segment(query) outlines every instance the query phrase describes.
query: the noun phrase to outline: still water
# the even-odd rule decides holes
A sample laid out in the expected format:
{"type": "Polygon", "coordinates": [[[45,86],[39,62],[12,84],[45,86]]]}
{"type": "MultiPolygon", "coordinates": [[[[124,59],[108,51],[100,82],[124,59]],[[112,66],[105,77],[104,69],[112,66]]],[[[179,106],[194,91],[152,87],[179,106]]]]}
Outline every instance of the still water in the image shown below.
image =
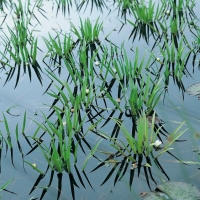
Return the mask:
{"type": "MultiPolygon", "coordinates": [[[[116,5],[111,2],[107,2],[108,7],[112,10],[106,9],[102,13],[94,6],[92,12],[90,12],[91,3],[89,3],[85,11],[78,12],[75,6],[70,9],[70,13],[65,15],[60,11],[56,15],[56,5],[49,1],[43,1],[43,6],[42,8],[45,12],[46,18],[42,16],[39,12],[35,12],[41,26],[35,18],[33,21],[34,33],[38,38],[39,47],[41,50],[36,57],[41,62],[41,66],[44,71],[46,67],[42,60],[47,51],[45,44],[41,37],[48,37],[49,32],[56,37],[55,29],[60,32],[69,34],[71,30],[71,21],[76,27],[80,26],[80,17],[82,20],[89,18],[94,23],[99,16],[99,22],[103,22],[103,29],[99,39],[109,46],[109,42],[104,41],[106,38],[119,47],[123,43],[131,60],[134,56],[133,52],[137,46],[142,59],[143,55],[150,55],[149,51],[154,43],[154,39],[150,35],[148,45],[143,37],[136,36],[135,40],[129,39],[130,33],[133,28],[128,22],[121,28],[124,18],[119,14],[116,5]]],[[[14,106],[7,115],[7,119],[10,126],[11,134],[15,135],[15,129],[17,122],[21,131],[24,112],[26,111],[27,117],[26,134],[31,136],[37,126],[32,120],[42,123],[44,120],[40,111],[49,114],[49,105],[52,104],[53,98],[44,93],[50,82],[49,78],[44,74],[42,75],[43,85],[40,84],[36,76],[33,74],[31,83],[27,74],[21,75],[19,81],[18,85],[14,90],[15,81],[15,77],[4,85],[7,75],[3,69],[0,75],[1,89],[0,106],[3,113],[12,106],[14,106]]],[[[184,127],[189,129],[179,138],[187,141],[174,143],[171,152],[182,161],[200,161],[196,154],[191,151],[199,146],[199,125],[200,121],[199,112],[199,101],[197,97],[190,96],[185,93],[183,101],[182,91],[177,88],[171,79],[164,99],[160,100],[155,110],[159,117],[165,122],[164,126],[170,134],[181,122],[185,121],[184,127]]],[[[125,177],[114,186],[112,177],[104,185],[100,186],[112,167],[112,163],[107,166],[99,168],[96,172],[88,173],[96,167],[99,162],[95,159],[91,158],[86,169],[87,174],[94,190],[86,183],[85,187],[75,188],[76,199],[84,200],[97,199],[101,200],[106,199],[139,199],[139,193],[143,191],[150,191],[146,181],[145,176],[142,171],[139,178],[135,175],[131,191],[129,189],[129,175],[127,172],[125,177]]],[[[14,160],[15,168],[11,162],[10,153],[3,148],[1,163],[1,186],[11,178],[14,178],[12,182],[6,189],[17,194],[17,195],[4,191],[2,193],[2,199],[32,199],[40,197],[43,187],[47,186],[49,182],[50,172],[47,173],[33,193],[29,195],[31,189],[39,174],[29,166],[25,164],[26,174],[24,171],[20,152],[18,150],[17,143],[13,138],[14,160]]],[[[178,163],[176,159],[166,153],[159,158],[159,160],[171,180],[191,182],[200,188],[198,165],[185,165],[178,163]]],[[[192,84],[200,81],[200,72],[196,63],[193,72],[192,59],[191,57],[188,62],[188,69],[192,76],[183,77],[182,80],[186,89],[192,84]]],[[[39,169],[45,171],[47,163],[43,157],[40,150],[36,150],[24,158],[31,163],[36,163],[39,169]]],[[[69,180],[67,173],[63,177],[62,191],[60,199],[72,199],[69,180]]],[[[53,183],[45,195],[44,199],[56,199],[58,188],[57,177],[54,175],[53,183]]],[[[8,14],[2,26],[4,33],[8,34],[7,26],[13,27],[12,13],[8,8],[3,11],[8,14]]],[[[155,167],[152,167],[153,175],[155,180],[160,183],[163,177],[162,173],[155,167]]],[[[106,142],[102,142],[99,147],[99,150],[110,152],[114,151],[106,142]]],[[[78,154],[79,158],[78,165],[81,168],[86,157],[81,150],[78,154]]],[[[25,140],[20,142],[24,153],[30,152],[30,149],[25,140]]],[[[88,140],[91,146],[96,144],[98,140],[92,133],[88,140]]],[[[190,31],[185,29],[185,34],[190,44],[194,39],[190,31]]],[[[113,130],[113,123],[102,129],[108,133],[113,130]]],[[[155,48],[154,53],[156,57],[160,55],[159,48],[155,48]]],[[[194,9],[194,13],[198,14],[198,2],[194,9]]],[[[60,79],[64,79],[68,74],[64,71],[60,79]]],[[[134,17],[127,14],[126,18],[134,21],[134,17]]],[[[0,126],[1,131],[5,132],[4,122],[0,126]]],[[[105,160],[108,156],[101,154],[101,160],[105,160]]],[[[129,120],[124,124],[129,128],[130,124],[129,120]]],[[[45,141],[49,140],[48,136],[43,136],[45,141]]],[[[151,188],[154,189],[156,185],[152,184],[151,188]]],[[[2,115],[0,120],[3,121],[2,115]]],[[[3,46],[1,51],[4,51],[3,46]]],[[[196,58],[198,62],[198,55],[196,58]]]]}

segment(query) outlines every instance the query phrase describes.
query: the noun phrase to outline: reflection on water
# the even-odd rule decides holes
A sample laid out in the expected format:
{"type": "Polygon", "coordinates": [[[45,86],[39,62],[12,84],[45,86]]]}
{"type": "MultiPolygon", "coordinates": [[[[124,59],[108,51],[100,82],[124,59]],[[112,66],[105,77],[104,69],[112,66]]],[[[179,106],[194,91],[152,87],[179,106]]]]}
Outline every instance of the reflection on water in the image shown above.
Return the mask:
{"type": "Polygon", "coordinates": [[[197,49],[193,49],[194,38],[198,32],[199,23],[196,10],[199,3],[193,8],[193,1],[173,6],[167,1],[158,2],[160,6],[156,12],[156,4],[137,2],[120,1],[106,2],[101,0],[95,1],[40,1],[25,1],[13,3],[4,1],[0,5],[2,10],[1,25],[1,92],[0,103],[2,111],[5,115],[9,126],[9,131],[2,114],[1,119],[1,177],[5,182],[13,177],[14,179],[7,189],[18,194],[3,192],[3,199],[101,199],[139,199],[139,193],[143,191],[154,190],[156,184],[168,179],[179,181],[189,181],[199,186],[198,177],[198,165],[185,165],[177,162],[191,161],[199,162],[198,155],[192,156],[199,143],[199,128],[198,98],[186,95],[184,90],[194,83],[199,82],[199,71],[197,66],[199,57],[197,49]],[[153,151],[152,138],[141,140],[137,134],[138,118],[145,109],[147,120],[147,127],[154,126],[162,143],[161,147],[167,144],[167,135],[171,133],[185,120],[184,128],[189,130],[177,139],[181,140],[172,144],[172,149],[165,153],[155,163],[148,153],[152,151],[154,159],[159,152],[153,151]],[[160,80],[165,91],[158,103],[154,98],[155,85],[160,80]],[[127,130],[138,143],[136,152],[125,137],[127,130]],[[71,130],[74,134],[72,141],[65,143],[61,141],[71,137],[67,130],[71,130]],[[42,173],[37,172],[24,161],[31,163],[37,163],[37,167],[42,173]],[[55,155],[55,161],[46,157],[55,155]],[[82,168],[88,157],[86,169],[82,168]],[[102,139],[97,149],[93,148],[102,139]],[[153,116],[153,110],[157,112],[154,120],[153,116]],[[41,122],[40,129],[37,133],[37,127],[41,122]],[[125,128],[120,130],[121,122],[125,128]],[[14,167],[11,161],[14,157],[14,167]],[[26,24],[28,18],[31,23],[26,24]],[[13,31],[10,27],[17,27],[13,31]],[[149,146],[143,149],[144,144],[149,146]],[[47,118],[45,120],[42,111],[47,118]],[[140,147],[144,150],[140,153],[140,147]]]}

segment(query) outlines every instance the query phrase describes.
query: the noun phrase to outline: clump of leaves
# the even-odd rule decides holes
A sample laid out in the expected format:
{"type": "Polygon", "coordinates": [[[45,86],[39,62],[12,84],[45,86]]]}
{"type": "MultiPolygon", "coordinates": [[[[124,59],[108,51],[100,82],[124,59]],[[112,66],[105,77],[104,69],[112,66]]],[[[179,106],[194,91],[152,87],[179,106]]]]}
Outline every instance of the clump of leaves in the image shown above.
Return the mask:
{"type": "Polygon", "coordinates": [[[41,68],[36,58],[37,56],[37,52],[38,48],[37,43],[38,39],[33,36],[33,31],[29,31],[30,26],[32,17],[34,17],[34,9],[36,8],[37,2],[32,6],[31,5],[30,0],[28,0],[26,3],[27,6],[23,6],[21,1],[18,1],[18,4],[14,3],[13,5],[15,16],[13,16],[13,20],[15,28],[15,30],[7,26],[10,36],[5,31],[2,37],[4,43],[5,51],[0,53],[2,55],[1,62],[4,68],[8,68],[8,72],[7,77],[5,83],[11,79],[16,72],[17,74],[15,86],[16,87],[19,81],[20,76],[23,70],[24,74],[28,73],[30,81],[32,77],[32,70],[34,71],[37,77],[41,84],[42,84],[41,68]]]}

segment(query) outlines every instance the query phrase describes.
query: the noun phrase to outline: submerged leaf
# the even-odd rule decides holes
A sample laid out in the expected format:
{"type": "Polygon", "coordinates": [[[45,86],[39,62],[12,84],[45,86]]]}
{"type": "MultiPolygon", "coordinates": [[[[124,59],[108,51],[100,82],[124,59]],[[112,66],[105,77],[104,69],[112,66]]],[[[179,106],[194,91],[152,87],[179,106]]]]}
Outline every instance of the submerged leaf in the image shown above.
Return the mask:
{"type": "Polygon", "coordinates": [[[195,200],[200,198],[200,192],[194,185],[183,182],[166,182],[159,185],[157,185],[157,188],[162,191],[169,195],[172,199],[183,200],[181,199],[195,200]]]}
{"type": "Polygon", "coordinates": [[[189,95],[195,96],[200,94],[200,82],[195,84],[194,84],[187,88],[189,89],[186,90],[189,95]]]}
{"type": "Polygon", "coordinates": [[[174,200],[172,199],[181,200],[183,199],[188,200],[196,200],[200,198],[200,192],[194,185],[183,182],[175,182],[167,181],[169,182],[165,182],[159,185],[157,185],[157,189],[160,190],[155,192],[144,193],[144,195],[141,195],[142,199],[147,200],[164,200],[162,199],[169,200],[174,200]]]}

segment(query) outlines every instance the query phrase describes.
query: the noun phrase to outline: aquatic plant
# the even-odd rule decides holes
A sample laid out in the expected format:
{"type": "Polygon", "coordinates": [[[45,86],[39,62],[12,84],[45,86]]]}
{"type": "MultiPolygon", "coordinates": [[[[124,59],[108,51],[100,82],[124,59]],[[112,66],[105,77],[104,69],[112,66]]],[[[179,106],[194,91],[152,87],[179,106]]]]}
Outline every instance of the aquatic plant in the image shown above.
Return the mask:
{"type": "MultiPolygon", "coordinates": [[[[140,175],[143,170],[146,181],[150,189],[152,181],[156,184],[155,178],[152,173],[153,163],[169,179],[164,167],[159,159],[162,155],[168,153],[180,162],[185,163],[176,157],[176,152],[172,154],[171,147],[186,130],[182,130],[183,122],[171,133],[167,131],[167,127],[156,113],[157,106],[168,89],[171,77],[174,82],[182,91],[183,98],[185,89],[182,78],[191,75],[187,66],[193,54],[193,69],[196,57],[199,52],[198,27],[198,19],[192,9],[195,1],[185,0],[173,1],[162,0],[158,3],[152,0],[146,1],[115,0],[110,3],[102,0],[82,1],[63,0],[49,1],[49,5],[52,5],[52,10],[56,10],[56,16],[60,12],[65,16],[70,13],[72,8],[76,8],[79,12],[85,7],[102,11],[103,8],[110,9],[110,4],[118,10],[118,15],[125,19],[118,19],[122,24],[119,33],[126,24],[126,19],[129,13],[128,25],[132,25],[132,31],[128,34],[134,43],[136,38],[143,39],[150,45],[150,37],[154,40],[150,50],[143,51],[133,45],[132,52],[126,49],[126,40],[119,47],[110,38],[112,31],[102,41],[103,24],[98,16],[94,23],[88,17],[84,20],[80,17],[80,27],[71,22],[70,33],[64,32],[61,26],[59,31],[54,30],[49,32],[47,37],[42,36],[46,53],[42,60],[38,54],[43,51],[39,36],[34,35],[36,26],[32,19],[36,20],[38,25],[42,25],[37,14],[46,17],[45,11],[42,7],[45,1],[40,0],[33,3],[29,0],[23,5],[21,0],[16,3],[1,1],[0,6],[1,11],[12,3],[11,14],[16,31],[7,24],[6,31],[2,30],[1,38],[4,49],[1,53],[1,69],[7,73],[6,83],[16,76],[15,87],[16,87],[22,74],[28,74],[31,81],[34,73],[42,85],[42,75],[46,75],[50,82],[44,93],[48,97],[52,99],[51,105],[44,104],[50,109],[48,113],[41,112],[43,123],[39,120],[33,120],[38,127],[28,136],[26,132],[27,116],[25,111],[23,117],[23,121],[16,124],[14,134],[12,134],[11,125],[3,112],[3,120],[4,126],[0,132],[0,142],[10,154],[12,164],[15,168],[14,139],[21,156],[24,170],[29,166],[39,175],[29,193],[31,194],[40,187],[42,191],[39,199],[43,199],[49,190],[56,173],[57,179],[57,200],[61,197],[64,179],[68,177],[72,198],[75,199],[75,188],[81,186],[85,188],[88,183],[93,190],[93,186],[86,171],[91,157],[100,163],[91,171],[93,172],[109,163],[115,164],[102,181],[103,186],[111,177],[115,185],[128,174],[129,178],[129,187],[133,189],[133,180],[136,172],[140,175]],[[99,157],[99,145],[104,142],[114,150],[103,162],[99,157]],[[45,163],[46,171],[29,159],[28,155],[34,155],[35,150],[41,152],[45,163]],[[185,34],[186,29],[196,38],[192,47],[185,34]],[[90,132],[97,139],[96,143],[91,145],[88,141],[90,132]],[[85,155],[85,160],[80,170],[80,153],[85,155]],[[46,186],[41,186],[43,177],[49,181],[46,186]],[[29,149],[25,154],[23,145],[27,145],[29,149]],[[45,63],[47,69],[40,68],[45,63]],[[159,50],[159,54],[154,53],[159,50]]],[[[7,114],[11,114],[13,106],[7,109],[7,114]]],[[[7,14],[2,19],[2,25],[6,19],[7,14]]]]}
{"type": "Polygon", "coordinates": [[[90,6],[91,6],[90,8],[91,14],[95,6],[96,9],[101,11],[102,13],[104,8],[105,10],[107,7],[107,5],[105,1],[103,0],[94,0],[92,1],[84,0],[82,1],[80,2],[82,3],[77,3],[77,10],[80,11],[81,11],[81,10],[85,4],[85,8],[84,11],[90,6]]]}
{"type": "Polygon", "coordinates": [[[195,96],[200,94],[200,83],[196,83],[192,85],[187,88],[186,91],[189,95],[191,95],[195,96]]]}
{"type": "Polygon", "coordinates": [[[183,124],[183,123],[168,137],[172,139],[167,144],[161,145],[161,142],[157,139],[159,135],[159,131],[161,130],[161,126],[156,131],[155,126],[155,112],[151,119],[151,124],[149,124],[149,120],[144,112],[138,117],[137,124],[136,133],[132,133],[128,131],[126,127],[123,125],[122,120],[116,119],[112,119],[116,122],[124,136],[125,140],[119,139],[115,137],[111,137],[107,134],[101,131],[101,133],[104,137],[108,138],[111,142],[110,146],[114,148],[114,152],[107,158],[95,167],[91,172],[95,171],[106,164],[107,162],[111,162],[111,160],[115,160],[114,165],[108,174],[105,178],[101,185],[105,184],[113,174],[115,171],[116,173],[114,180],[114,185],[121,180],[127,171],[129,172],[129,186],[131,190],[134,177],[135,171],[138,170],[138,177],[140,174],[142,168],[148,185],[151,189],[149,176],[154,183],[156,183],[152,174],[151,170],[152,162],[154,162],[164,175],[169,179],[165,171],[159,162],[158,159],[159,156],[166,152],[168,153],[177,159],[173,154],[169,152],[170,148],[167,148],[176,141],[186,130],[182,131],[179,131],[183,124]],[[160,151],[155,157],[154,154],[158,151],[160,151]]]}
{"type": "Polygon", "coordinates": [[[33,35],[33,29],[30,33],[29,27],[31,20],[34,15],[34,10],[37,4],[35,3],[31,8],[30,0],[26,2],[26,6],[23,6],[21,1],[18,1],[18,6],[15,2],[13,6],[14,7],[15,17],[13,15],[13,19],[15,30],[8,26],[7,26],[10,36],[5,31],[1,37],[3,41],[3,45],[5,48],[4,52],[0,53],[2,57],[1,60],[1,64],[5,67],[3,68],[8,68],[8,72],[7,77],[5,83],[11,79],[16,72],[17,74],[15,86],[16,87],[19,81],[20,76],[23,69],[23,73],[28,73],[30,81],[32,77],[32,70],[34,71],[37,77],[42,85],[41,68],[36,58],[38,48],[37,43],[37,39],[33,35]]]}
{"type": "Polygon", "coordinates": [[[67,9],[69,15],[70,13],[70,11],[73,5],[74,1],[70,0],[56,0],[57,8],[57,15],[59,11],[61,8],[63,15],[64,13],[64,17],[66,15],[66,11],[67,9]]]}
{"type": "Polygon", "coordinates": [[[89,50],[91,53],[91,58],[99,45],[100,47],[101,43],[99,39],[99,35],[102,30],[103,26],[103,22],[99,23],[99,18],[96,20],[94,26],[91,22],[89,18],[88,18],[84,20],[84,23],[81,18],[80,21],[80,28],[78,29],[75,27],[73,23],[71,23],[71,30],[77,38],[76,42],[75,40],[75,45],[79,45],[79,48],[84,45],[86,46],[86,54],[88,57],[89,50]],[[97,47],[96,46],[97,44],[97,47]]]}
{"type": "Polygon", "coordinates": [[[49,33],[49,39],[45,38],[43,38],[44,41],[48,50],[47,54],[44,55],[43,62],[45,63],[46,58],[50,59],[48,63],[46,63],[47,67],[51,70],[52,67],[56,68],[52,70],[56,71],[54,70],[58,68],[58,72],[60,75],[63,63],[63,62],[65,63],[68,59],[70,64],[70,59],[73,58],[72,55],[72,50],[73,50],[75,45],[71,37],[72,36],[67,36],[65,33],[62,37],[58,32],[55,38],[49,33]],[[65,61],[63,61],[63,57],[64,59],[65,61]],[[63,40],[63,44],[62,42],[63,40]]]}
{"type": "Polygon", "coordinates": [[[12,0],[8,1],[7,0],[4,0],[0,1],[0,9],[3,13],[6,7],[7,8],[12,7],[12,2],[13,4],[12,0]]]}
{"type": "MultiPolygon", "coordinates": [[[[49,185],[42,191],[41,198],[43,198],[48,189],[51,185],[53,177],[55,172],[57,172],[58,184],[58,190],[57,199],[59,199],[62,189],[62,178],[64,172],[68,174],[70,183],[72,198],[75,199],[75,195],[74,186],[79,187],[75,179],[74,174],[75,172],[79,180],[83,187],[85,187],[83,180],[83,175],[90,185],[92,187],[87,176],[85,172],[80,173],[77,166],[78,154],[77,156],[78,150],[78,146],[80,146],[84,152],[82,145],[82,140],[84,140],[84,136],[85,135],[81,136],[82,128],[85,117],[81,122],[79,119],[78,103],[76,103],[73,112],[73,117],[71,117],[72,110],[65,108],[62,112],[59,108],[54,107],[58,119],[56,124],[52,123],[43,113],[44,118],[46,122],[45,124],[41,124],[37,123],[39,128],[43,130],[44,132],[50,136],[50,146],[48,147],[43,143],[39,143],[40,150],[41,150],[44,157],[47,163],[47,169],[45,173],[40,173],[38,180],[34,185],[30,192],[30,195],[34,191],[35,187],[39,184],[40,180],[44,177],[50,167],[51,171],[51,176],[49,181],[49,185]],[[71,162],[73,158],[74,162],[71,162]]],[[[42,140],[42,136],[38,136],[38,131],[34,134],[33,138],[38,141],[42,140]]]]}
{"type": "Polygon", "coordinates": [[[130,34],[129,39],[132,37],[133,37],[132,41],[134,41],[137,35],[138,33],[139,35],[139,40],[142,36],[148,44],[150,36],[150,34],[155,38],[158,33],[159,33],[158,24],[157,26],[158,21],[160,21],[163,16],[163,11],[166,6],[166,2],[161,3],[161,7],[160,4],[155,5],[157,4],[151,0],[146,4],[144,1],[142,1],[138,4],[137,2],[133,2],[133,6],[131,8],[132,15],[135,19],[135,22],[133,22],[132,18],[131,20],[127,20],[133,27],[134,25],[134,27],[130,34]]]}
{"type": "MultiPolygon", "coordinates": [[[[183,47],[184,40],[182,38],[177,45],[179,47],[177,48],[176,48],[174,40],[173,39],[169,47],[169,45],[167,41],[165,40],[164,46],[159,46],[162,59],[160,62],[161,66],[159,70],[160,72],[162,69],[164,65],[165,67],[165,72],[166,70],[165,77],[166,89],[168,86],[169,80],[169,76],[166,75],[168,74],[173,77],[174,82],[177,84],[180,89],[184,92],[185,90],[184,86],[181,80],[183,75],[190,75],[186,67],[188,61],[191,54],[191,50],[186,47],[183,47]]],[[[159,77],[159,72],[158,75],[159,77]]]]}
{"type": "Polygon", "coordinates": [[[198,189],[193,185],[188,183],[182,182],[174,182],[168,181],[170,182],[165,182],[156,186],[156,190],[158,190],[154,192],[144,193],[142,191],[141,198],[145,200],[152,200],[157,199],[159,200],[164,199],[168,200],[173,199],[181,200],[182,199],[189,199],[194,200],[200,198],[200,193],[198,189]]]}
{"type": "MultiPolygon", "coordinates": [[[[118,15],[122,15],[120,16],[125,18],[125,22],[126,21],[127,15],[128,13],[130,16],[131,12],[131,9],[134,5],[134,1],[126,0],[118,0],[113,2],[115,3],[113,4],[117,3],[118,15]]],[[[135,3],[139,3],[137,2],[139,1],[135,0],[135,3]]]]}

